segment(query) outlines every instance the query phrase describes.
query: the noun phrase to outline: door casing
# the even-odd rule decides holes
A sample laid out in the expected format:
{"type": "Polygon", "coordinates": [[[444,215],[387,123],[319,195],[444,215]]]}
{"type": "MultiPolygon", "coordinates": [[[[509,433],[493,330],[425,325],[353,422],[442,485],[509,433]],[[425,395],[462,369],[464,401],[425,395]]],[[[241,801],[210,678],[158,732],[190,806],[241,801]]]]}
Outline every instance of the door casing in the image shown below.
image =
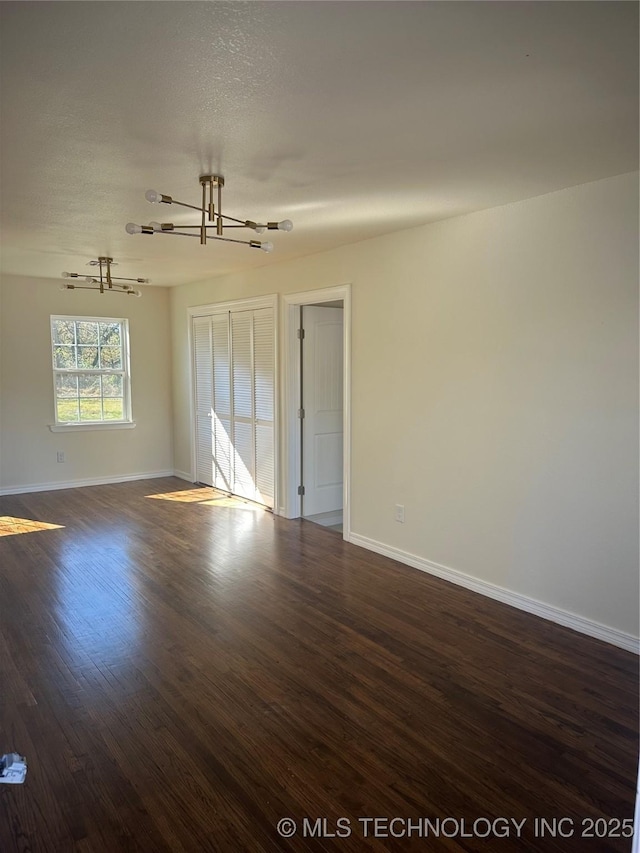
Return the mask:
{"type": "Polygon", "coordinates": [[[301,387],[304,416],[300,423],[302,434],[302,481],[305,488],[302,500],[302,518],[332,515],[335,523],[337,513],[342,521],[342,457],[344,446],[342,396],[344,337],[343,333],[344,313],[341,302],[298,306],[305,335],[301,343],[302,377],[301,387]],[[333,482],[329,471],[333,471],[333,482]]]}

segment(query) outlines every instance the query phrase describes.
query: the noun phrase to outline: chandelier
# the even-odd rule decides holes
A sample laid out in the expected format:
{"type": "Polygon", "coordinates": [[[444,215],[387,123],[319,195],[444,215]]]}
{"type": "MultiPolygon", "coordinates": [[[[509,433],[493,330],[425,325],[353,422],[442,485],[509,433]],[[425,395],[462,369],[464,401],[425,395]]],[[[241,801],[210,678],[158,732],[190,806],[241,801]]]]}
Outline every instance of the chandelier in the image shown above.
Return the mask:
{"type": "Polygon", "coordinates": [[[141,291],[128,284],[124,284],[120,282],[132,282],[144,284],[149,283],[149,279],[115,277],[111,275],[111,267],[117,265],[111,257],[101,256],[99,258],[89,261],[88,266],[99,267],[99,273],[95,276],[87,276],[80,273],[62,272],[64,278],[83,279],[87,284],[79,285],[66,282],[59,287],[63,290],[68,289],[90,290],[102,293],[109,292],[117,292],[138,297],[142,296],[141,291]]]}
{"type": "Polygon", "coordinates": [[[175,225],[169,222],[150,222],[148,226],[130,223],[125,226],[128,234],[151,234],[158,233],[185,236],[199,237],[202,245],[206,244],[208,239],[213,239],[242,244],[268,252],[273,251],[273,244],[268,241],[236,239],[225,235],[226,229],[247,228],[259,234],[269,230],[291,231],[294,225],[289,219],[278,222],[268,222],[264,224],[246,219],[239,219],[222,213],[222,189],[224,185],[224,178],[219,175],[200,175],[199,180],[202,190],[202,199],[200,207],[182,202],[154,190],[148,190],[144,196],[150,203],[167,204],[174,204],[198,211],[201,219],[200,223],[195,225],[175,225]],[[214,192],[217,198],[214,203],[214,192]]]}

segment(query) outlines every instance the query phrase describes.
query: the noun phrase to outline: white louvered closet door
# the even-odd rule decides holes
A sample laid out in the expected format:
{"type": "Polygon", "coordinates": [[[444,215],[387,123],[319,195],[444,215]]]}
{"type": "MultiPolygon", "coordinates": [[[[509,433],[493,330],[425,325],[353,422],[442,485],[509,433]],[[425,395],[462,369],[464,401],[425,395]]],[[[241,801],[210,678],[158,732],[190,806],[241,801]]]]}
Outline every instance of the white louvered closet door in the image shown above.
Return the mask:
{"type": "Polygon", "coordinates": [[[227,312],[194,318],[193,328],[196,412],[196,463],[198,481],[274,508],[274,438],[275,376],[274,313],[272,308],[252,310],[227,312]]]}
{"type": "Polygon", "coordinates": [[[195,317],[193,321],[193,336],[195,391],[196,480],[207,485],[214,485],[214,425],[213,402],[212,362],[211,317],[195,317]]]}
{"type": "Polygon", "coordinates": [[[254,476],[255,469],[253,431],[254,414],[253,409],[253,396],[252,392],[254,383],[253,368],[253,324],[251,311],[231,312],[233,416],[234,474],[234,493],[252,500],[256,499],[254,476]]]}
{"type": "Polygon", "coordinates": [[[268,308],[253,311],[254,377],[253,395],[254,399],[254,439],[256,500],[272,508],[274,504],[274,443],[275,439],[274,426],[275,382],[274,366],[275,362],[275,337],[273,310],[268,308]]]}
{"type": "Polygon", "coordinates": [[[224,313],[211,316],[212,338],[214,405],[213,415],[214,425],[214,472],[213,485],[218,489],[229,492],[234,492],[231,402],[231,371],[230,348],[229,313],[224,313]]]}

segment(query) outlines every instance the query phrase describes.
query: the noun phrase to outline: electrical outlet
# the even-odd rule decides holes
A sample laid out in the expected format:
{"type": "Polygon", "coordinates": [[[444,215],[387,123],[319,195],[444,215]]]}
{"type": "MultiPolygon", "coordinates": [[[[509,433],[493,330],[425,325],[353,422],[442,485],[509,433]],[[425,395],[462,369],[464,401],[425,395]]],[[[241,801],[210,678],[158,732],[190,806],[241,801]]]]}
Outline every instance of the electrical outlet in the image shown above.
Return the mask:
{"type": "Polygon", "coordinates": [[[397,522],[404,523],[405,519],[405,509],[404,505],[395,505],[395,519],[397,522]]]}
{"type": "Polygon", "coordinates": [[[65,453],[62,451],[58,451],[57,454],[57,462],[60,463],[64,463],[65,461],[65,453]]]}

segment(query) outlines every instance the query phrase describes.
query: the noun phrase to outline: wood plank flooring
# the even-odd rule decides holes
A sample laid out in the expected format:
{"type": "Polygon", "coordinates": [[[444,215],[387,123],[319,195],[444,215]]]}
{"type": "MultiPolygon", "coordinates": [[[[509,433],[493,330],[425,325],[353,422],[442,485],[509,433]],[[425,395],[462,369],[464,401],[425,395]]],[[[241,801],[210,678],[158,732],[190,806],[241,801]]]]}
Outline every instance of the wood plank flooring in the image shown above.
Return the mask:
{"type": "Polygon", "coordinates": [[[425,851],[629,851],[632,845],[616,822],[632,818],[638,754],[638,660],[632,655],[345,543],[336,533],[310,523],[285,520],[172,478],[0,498],[0,662],[0,753],[15,749],[28,757],[28,775],[23,786],[0,785],[0,850],[114,853],[121,851],[425,851]],[[561,819],[564,836],[542,835],[539,819],[561,819]],[[297,822],[296,835],[281,838],[275,826],[286,816],[297,822]],[[605,819],[593,827],[606,838],[582,838],[590,820],[605,819]],[[35,522],[58,526],[32,531],[35,522]]]}

